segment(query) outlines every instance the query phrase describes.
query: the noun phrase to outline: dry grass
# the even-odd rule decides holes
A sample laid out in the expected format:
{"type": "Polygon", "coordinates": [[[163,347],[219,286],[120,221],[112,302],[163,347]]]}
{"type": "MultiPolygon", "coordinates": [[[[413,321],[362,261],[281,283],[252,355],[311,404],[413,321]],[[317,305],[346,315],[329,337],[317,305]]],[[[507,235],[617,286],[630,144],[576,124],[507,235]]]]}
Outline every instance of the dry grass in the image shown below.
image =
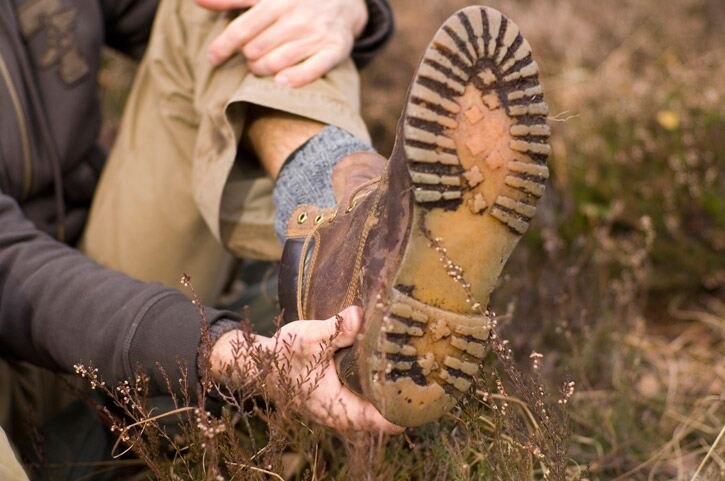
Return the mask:
{"type": "MultiPolygon", "coordinates": [[[[719,0],[602,0],[532,0],[489,3],[515,19],[536,51],[552,112],[553,176],[534,225],[511,260],[493,302],[502,335],[520,363],[509,362],[507,356],[491,356],[475,392],[445,420],[391,440],[366,437],[337,437],[322,429],[292,420],[283,429],[274,423],[260,423],[258,444],[279,455],[288,448],[301,454],[306,463],[297,479],[358,479],[493,480],[506,479],[675,480],[725,480],[725,302],[725,177],[723,173],[725,118],[725,4],[719,0]],[[534,370],[528,357],[533,351],[543,353],[534,370]],[[564,387],[572,379],[577,385],[573,394],[564,387]],[[549,411],[555,421],[544,422],[549,411]]],[[[407,84],[427,41],[446,16],[469,3],[461,0],[394,0],[399,22],[397,39],[364,75],[364,113],[378,148],[389,152],[407,84]]],[[[246,476],[277,480],[262,470],[281,472],[281,456],[250,460],[246,476]]],[[[111,106],[121,103],[118,71],[129,69],[114,64],[101,80],[111,87],[103,100],[111,106]]],[[[110,114],[107,131],[111,138],[116,117],[110,114]]]]}

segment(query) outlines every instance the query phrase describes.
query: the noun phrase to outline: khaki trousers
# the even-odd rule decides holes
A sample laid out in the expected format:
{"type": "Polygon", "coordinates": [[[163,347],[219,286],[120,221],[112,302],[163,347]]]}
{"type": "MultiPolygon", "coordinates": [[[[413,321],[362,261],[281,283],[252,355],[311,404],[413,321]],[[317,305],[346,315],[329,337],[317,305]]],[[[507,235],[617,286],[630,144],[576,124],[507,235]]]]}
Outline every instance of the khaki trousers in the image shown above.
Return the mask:
{"type": "Polygon", "coordinates": [[[16,457],[14,452],[2,427],[0,427],[0,479],[7,481],[27,481],[28,479],[16,457]]]}
{"type": "Polygon", "coordinates": [[[182,274],[187,273],[202,301],[213,304],[223,286],[232,256],[264,260],[277,260],[282,251],[273,230],[274,208],[271,198],[273,183],[264,173],[253,155],[237,149],[244,127],[247,105],[253,104],[287,112],[343,128],[366,141],[370,138],[359,114],[359,78],[351,60],[343,63],[320,80],[300,89],[283,88],[269,78],[257,78],[250,73],[240,54],[216,69],[206,59],[207,46],[229,21],[228,17],[204,10],[187,0],[168,0],[161,3],[148,51],[140,69],[124,114],[120,131],[97,190],[81,247],[99,263],[145,281],[156,281],[177,288],[182,274]]]}

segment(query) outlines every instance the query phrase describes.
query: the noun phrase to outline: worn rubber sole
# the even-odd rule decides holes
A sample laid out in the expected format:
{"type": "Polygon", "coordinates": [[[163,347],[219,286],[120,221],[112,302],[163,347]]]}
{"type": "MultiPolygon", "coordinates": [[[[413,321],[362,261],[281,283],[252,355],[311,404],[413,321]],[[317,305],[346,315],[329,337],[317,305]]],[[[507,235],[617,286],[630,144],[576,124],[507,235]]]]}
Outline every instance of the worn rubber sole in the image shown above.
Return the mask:
{"type": "Polygon", "coordinates": [[[469,389],[486,351],[485,344],[489,334],[489,321],[484,311],[503,266],[522,234],[526,232],[548,177],[546,162],[550,149],[547,142],[550,132],[547,122],[548,110],[538,78],[538,67],[531,54],[531,49],[515,24],[493,8],[469,7],[450,17],[436,33],[423,58],[411,87],[403,122],[403,148],[413,187],[414,204],[412,225],[395,286],[384,306],[376,351],[371,358],[371,387],[375,404],[390,421],[407,426],[416,426],[438,419],[454,406],[458,397],[469,389]]]}

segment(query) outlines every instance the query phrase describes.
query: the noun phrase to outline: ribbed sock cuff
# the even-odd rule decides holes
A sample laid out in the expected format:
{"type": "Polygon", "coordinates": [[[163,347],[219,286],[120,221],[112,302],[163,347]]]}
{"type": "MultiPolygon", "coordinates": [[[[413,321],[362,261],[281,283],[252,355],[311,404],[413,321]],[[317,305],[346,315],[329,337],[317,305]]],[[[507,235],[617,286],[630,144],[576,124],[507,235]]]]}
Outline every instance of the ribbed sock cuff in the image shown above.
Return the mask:
{"type": "Polygon", "coordinates": [[[273,199],[276,207],[275,222],[275,231],[282,244],[286,240],[288,220],[295,208],[302,204],[310,204],[322,208],[334,207],[336,204],[331,177],[333,169],[338,162],[350,154],[363,151],[375,151],[370,144],[355,137],[343,129],[333,126],[326,127],[291,154],[280,171],[273,193],[273,199]]]}

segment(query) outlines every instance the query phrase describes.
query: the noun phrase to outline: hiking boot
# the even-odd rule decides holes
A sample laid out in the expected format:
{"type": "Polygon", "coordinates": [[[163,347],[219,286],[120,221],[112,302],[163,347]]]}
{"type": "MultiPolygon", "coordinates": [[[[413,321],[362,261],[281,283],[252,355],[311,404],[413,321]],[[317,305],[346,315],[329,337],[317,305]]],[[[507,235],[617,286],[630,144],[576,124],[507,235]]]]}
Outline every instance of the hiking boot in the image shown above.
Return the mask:
{"type": "Polygon", "coordinates": [[[528,227],[548,177],[547,110],[530,47],[516,25],[493,8],[469,7],[451,16],[437,32],[423,57],[409,91],[407,103],[398,127],[395,147],[378,186],[359,184],[336,209],[312,210],[314,218],[302,207],[290,222],[291,236],[285,246],[280,276],[280,299],[288,319],[326,319],[352,304],[362,306],[365,322],[356,344],[336,354],[337,371],[346,385],[370,401],[393,423],[414,427],[438,419],[456,404],[456,399],[470,388],[485,352],[490,325],[485,309],[506,260],[528,227]]]}

